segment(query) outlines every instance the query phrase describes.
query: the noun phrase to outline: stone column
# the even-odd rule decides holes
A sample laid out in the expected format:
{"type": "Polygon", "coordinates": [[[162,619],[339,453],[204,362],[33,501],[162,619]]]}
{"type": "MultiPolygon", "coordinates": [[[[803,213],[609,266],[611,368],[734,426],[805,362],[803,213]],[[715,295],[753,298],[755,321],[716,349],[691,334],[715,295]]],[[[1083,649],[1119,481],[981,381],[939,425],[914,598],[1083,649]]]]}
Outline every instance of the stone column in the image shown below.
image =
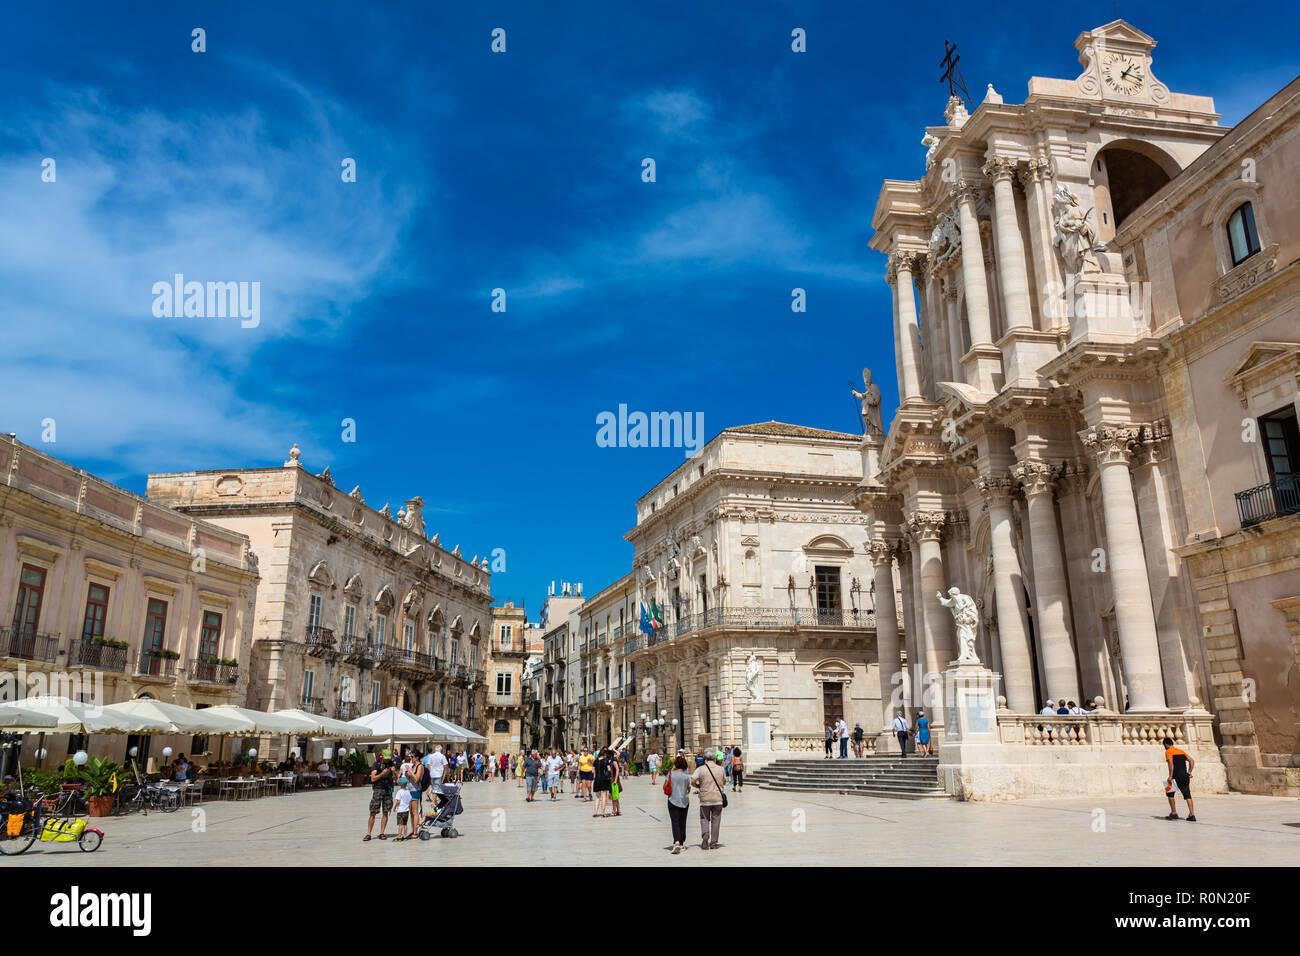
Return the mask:
{"type": "Polygon", "coordinates": [[[965,372],[961,360],[966,351],[964,338],[958,287],[955,275],[950,270],[942,280],[944,304],[947,312],[948,343],[949,345],[951,374],[956,381],[965,382],[965,372]]]}
{"type": "Polygon", "coordinates": [[[1003,292],[1003,300],[1008,328],[1032,328],[1032,312],[1024,247],[1016,207],[1013,180],[1016,169],[1016,160],[995,155],[984,164],[983,171],[993,183],[995,215],[994,221],[996,258],[1003,292]]]}
{"type": "Polygon", "coordinates": [[[918,662],[918,656],[916,652],[916,640],[918,629],[915,611],[914,563],[912,551],[905,537],[896,547],[896,556],[899,566],[900,586],[903,612],[904,640],[907,651],[907,702],[913,706],[916,697],[918,662]]]}
{"type": "Polygon", "coordinates": [[[1009,708],[1016,713],[1035,713],[1038,709],[1035,699],[1032,660],[1027,629],[1022,575],[1014,544],[1014,533],[1011,506],[1012,482],[1005,474],[986,474],[977,479],[976,486],[986,501],[989,515],[994,569],[995,601],[1005,694],[1009,708]]]}
{"type": "Polygon", "coordinates": [[[919,361],[920,351],[920,337],[912,275],[917,256],[914,252],[894,253],[892,260],[894,278],[893,285],[896,320],[896,337],[900,370],[901,400],[920,399],[922,395],[919,361]]]}
{"type": "Polygon", "coordinates": [[[961,264],[971,342],[971,348],[965,357],[966,382],[986,394],[994,394],[998,390],[1001,371],[1001,352],[992,345],[992,324],[983,247],[976,211],[978,186],[962,180],[954,188],[958,208],[962,255],[961,264]]]}
{"type": "Polygon", "coordinates": [[[1130,445],[1140,437],[1138,428],[1099,425],[1080,434],[1083,442],[1095,455],[1097,460],[1107,541],[1106,557],[1111,583],[1124,677],[1128,694],[1128,710],[1161,710],[1165,708],[1159,650],[1146,563],[1129,469],[1130,445]]]}
{"type": "Polygon", "coordinates": [[[893,578],[893,546],[886,540],[872,540],[869,546],[874,569],[875,612],[882,719],[880,727],[883,732],[877,743],[877,752],[884,752],[893,741],[893,749],[897,751],[897,739],[886,729],[891,727],[895,709],[891,700],[895,685],[893,679],[902,669],[893,578]]]}
{"type": "MultiPolygon", "coordinates": [[[[955,656],[953,649],[953,627],[951,613],[938,603],[937,594],[945,591],[948,586],[944,569],[941,544],[945,518],[943,511],[921,511],[908,516],[908,525],[918,543],[919,585],[918,605],[922,614],[922,619],[925,675],[942,674],[955,656]]],[[[921,706],[932,708],[932,723],[942,723],[942,701],[922,701],[921,706]]]]}
{"type": "Polygon", "coordinates": [[[984,270],[984,257],[976,211],[978,188],[972,183],[961,181],[954,188],[957,200],[962,254],[962,271],[972,348],[992,344],[991,322],[986,278],[984,270]]]}
{"type": "Polygon", "coordinates": [[[1040,324],[1044,331],[1053,331],[1060,327],[1068,328],[1068,319],[1064,314],[1063,300],[1049,303],[1046,294],[1049,287],[1054,288],[1059,296],[1064,291],[1058,263],[1052,244],[1053,235],[1050,180],[1052,175],[1050,164],[1041,160],[1030,160],[1020,174],[1020,181],[1026,197],[1028,217],[1028,236],[1035,276],[1039,288],[1044,290],[1044,298],[1040,300],[1040,324]]]}
{"type": "Polygon", "coordinates": [[[1064,561],[1057,525],[1053,492],[1056,478],[1056,469],[1043,460],[1026,459],[1017,463],[1013,473],[1024,489],[1032,539],[1038,628],[1048,695],[1053,699],[1080,700],[1079,684],[1070,626],[1072,619],[1064,561]]]}

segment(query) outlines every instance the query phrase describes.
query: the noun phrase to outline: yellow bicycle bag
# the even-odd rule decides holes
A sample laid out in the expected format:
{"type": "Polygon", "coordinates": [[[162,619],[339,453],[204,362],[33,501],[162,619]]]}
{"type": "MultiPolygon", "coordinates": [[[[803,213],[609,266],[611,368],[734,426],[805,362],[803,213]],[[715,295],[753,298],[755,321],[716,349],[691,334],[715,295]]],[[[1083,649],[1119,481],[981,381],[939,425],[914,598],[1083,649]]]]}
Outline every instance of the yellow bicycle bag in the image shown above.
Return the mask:
{"type": "Polygon", "coordinates": [[[86,826],[86,821],[78,819],[55,819],[46,821],[40,837],[40,842],[75,842],[84,830],[86,826]]]}

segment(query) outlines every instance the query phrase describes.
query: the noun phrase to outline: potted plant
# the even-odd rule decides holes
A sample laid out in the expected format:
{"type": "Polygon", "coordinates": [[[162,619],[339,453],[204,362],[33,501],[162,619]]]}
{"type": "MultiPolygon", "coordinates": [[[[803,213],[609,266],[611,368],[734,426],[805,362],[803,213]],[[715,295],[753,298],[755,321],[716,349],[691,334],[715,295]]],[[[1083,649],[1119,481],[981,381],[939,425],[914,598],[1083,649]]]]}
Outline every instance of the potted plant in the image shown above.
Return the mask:
{"type": "Polygon", "coordinates": [[[63,775],[66,780],[80,780],[82,784],[82,793],[87,801],[90,816],[95,817],[107,816],[111,810],[115,793],[119,786],[119,777],[125,779],[124,769],[121,764],[97,758],[90,758],[84,766],[78,767],[70,757],[65,764],[63,775]]]}
{"type": "Polygon", "coordinates": [[[369,767],[365,756],[360,750],[354,750],[346,756],[344,763],[345,768],[351,774],[353,787],[364,786],[369,767]]]}

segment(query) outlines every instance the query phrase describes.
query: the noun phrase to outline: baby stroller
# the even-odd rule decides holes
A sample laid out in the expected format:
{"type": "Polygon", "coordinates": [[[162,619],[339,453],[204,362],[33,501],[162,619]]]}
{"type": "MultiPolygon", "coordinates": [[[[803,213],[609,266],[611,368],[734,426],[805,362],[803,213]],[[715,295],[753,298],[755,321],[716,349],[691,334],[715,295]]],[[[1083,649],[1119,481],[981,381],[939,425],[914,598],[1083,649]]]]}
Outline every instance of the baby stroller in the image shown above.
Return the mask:
{"type": "Polygon", "coordinates": [[[420,840],[432,839],[434,830],[440,830],[441,837],[448,838],[459,837],[459,832],[454,826],[454,817],[464,811],[457,784],[445,783],[430,786],[429,790],[436,798],[436,803],[430,812],[425,814],[417,831],[420,840]]]}

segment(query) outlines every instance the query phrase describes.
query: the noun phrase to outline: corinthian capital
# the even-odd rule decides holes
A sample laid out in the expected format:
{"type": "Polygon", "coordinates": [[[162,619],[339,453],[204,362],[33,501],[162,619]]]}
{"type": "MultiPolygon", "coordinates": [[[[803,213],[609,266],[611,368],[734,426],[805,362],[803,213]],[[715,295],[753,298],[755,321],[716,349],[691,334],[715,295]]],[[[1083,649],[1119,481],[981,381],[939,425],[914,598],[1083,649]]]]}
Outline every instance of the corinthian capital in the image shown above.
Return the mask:
{"type": "Polygon", "coordinates": [[[891,564],[895,553],[895,547],[893,543],[883,539],[873,539],[868,544],[871,560],[874,566],[878,567],[891,564]]]}
{"type": "Polygon", "coordinates": [[[1140,437],[1140,429],[1133,427],[1117,427],[1100,425],[1080,433],[1080,438],[1085,447],[1092,451],[1099,465],[1130,462],[1133,447],[1140,437]]]}
{"type": "Polygon", "coordinates": [[[1007,503],[1013,494],[1015,485],[1010,476],[1003,473],[986,473],[976,478],[974,483],[977,490],[988,503],[1007,503]]]}
{"type": "Polygon", "coordinates": [[[1022,486],[1027,496],[1052,493],[1058,474],[1057,467],[1040,459],[1021,459],[1012,470],[1012,475],[1022,486]]]}
{"type": "Polygon", "coordinates": [[[895,273],[903,271],[910,273],[915,273],[922,258],[920,254],[910,251],[902,251],[894,253],[891,257],[891,265],[895,273]]]}
{"type": "Polygon", "coordinates": [[[950,192],[959,204],[969,203],[973,204],[978,200],[983,184],[964,179],[954,182],[950,188],[950,192]]]}
{"type": "Polygon", "coordinates": [[[1017,168],[1017,161],[1009,157],[1001,156],[993,156],[984,163],[980,170],[994,183],[1004,180],[1009,181],[1015,176],[1017,168]]]}
{"type": "Polygon", "coordinates": [[[907,516],[906,522],[910,533],[919,541],[938,541],[942,539],[946,516],[944,511],[917,511],[907,516]]]}

